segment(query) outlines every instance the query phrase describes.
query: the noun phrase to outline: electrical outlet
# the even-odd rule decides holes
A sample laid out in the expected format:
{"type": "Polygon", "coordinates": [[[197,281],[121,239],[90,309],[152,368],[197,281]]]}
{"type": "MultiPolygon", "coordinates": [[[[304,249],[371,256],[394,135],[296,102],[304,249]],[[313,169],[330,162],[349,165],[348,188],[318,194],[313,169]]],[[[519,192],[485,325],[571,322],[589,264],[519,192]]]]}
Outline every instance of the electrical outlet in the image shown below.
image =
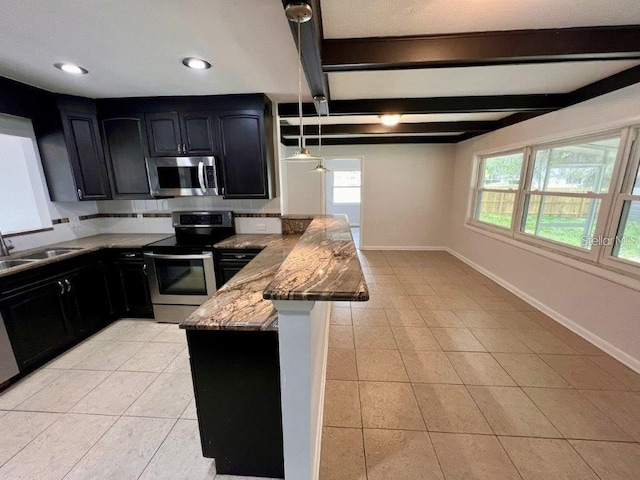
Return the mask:
{"type": "Polygon", "coordinates": [[[256,225],[256,229],[259,231],[266,231],[266,224],[264,223],[257,223],[256,225]]]}
{"type": "Polygon", "coordinates": [[[72,219],[69,223],[70,228],[72,229],[76,229],[80,228],[80,221],[77,219],[73,220],[72,219]]]}

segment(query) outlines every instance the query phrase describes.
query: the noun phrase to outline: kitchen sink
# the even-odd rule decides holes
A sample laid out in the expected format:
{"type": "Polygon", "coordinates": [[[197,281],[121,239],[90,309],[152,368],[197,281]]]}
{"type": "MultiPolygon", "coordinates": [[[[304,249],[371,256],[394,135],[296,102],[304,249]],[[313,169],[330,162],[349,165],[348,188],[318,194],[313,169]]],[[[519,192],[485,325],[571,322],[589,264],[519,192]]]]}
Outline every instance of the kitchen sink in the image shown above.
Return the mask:
{"type": "Polygon", "coordinates": [[[67,248],[63,249],[54,249],[36,253],[24,256],[22,259],[29,260],[40,260],[45,259],[52,258],[69,253],[79,250],[80,249],[67,248]]]}
{"type": "Polygon", "coordinates": [[[0,260],[0,270],[5,270],[14,267],[27,264],[33,262],[33,260],[11,259],[9,260],[0,260]]]}

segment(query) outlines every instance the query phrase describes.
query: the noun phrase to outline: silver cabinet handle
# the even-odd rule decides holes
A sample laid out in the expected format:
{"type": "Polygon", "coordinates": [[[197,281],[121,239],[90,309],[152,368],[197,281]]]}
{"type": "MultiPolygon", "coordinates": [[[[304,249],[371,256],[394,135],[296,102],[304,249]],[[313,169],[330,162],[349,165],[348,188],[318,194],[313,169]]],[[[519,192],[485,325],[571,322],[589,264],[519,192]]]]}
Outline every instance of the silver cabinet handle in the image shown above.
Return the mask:
{"type": "Polygon", "coordinates": [[[134,253],[128,253],[124,254],[124,257],[129,258],[135,258],[136,256],[136,254],[134,253]]]}
{"type": "Polygon", "coordinates": [[[182,154],[181,144],[178,144],[177,146],[178,154],[182,154]]]}
{"type": "Polygon", "coordinates": [[[240,259],[246,258],[248,256],[245,254],[237,254],[236,253],[235,258],[240,259]]]}
{"type": "Polygon", "coordinates": [[[147,266],[145,263],[143,266],[143,273],[146,277],[148,275],[147,270],[147,266]]]}
{"type": "Polygon", "coordinates": [[[204,161],[203,163],[202,161],[198,163],[198,178],[200,186],[201,189],[204,194],[207,190],[205,181],[204,170],[204,161]]]}
{"type": "Polygon", "coordinates": [[[77,190],[77,194],[80,201],[81,200],[83,199],[83,193],[81,189],[79,187],[77,190]]]}
{"type": "Polygon", "coordinates": [[[60,295],[64,295],[66,291],[65,285],[64,285],[62,281],[58,281],[57,283],[60,289],[60,295]]]}
{"type": "Polygon", "coordinates": [[[69,280],[67,279],[65,279],[64,282],[66,286],[66,293],[70,293],[72,288],[72,286],[69,280]]]}

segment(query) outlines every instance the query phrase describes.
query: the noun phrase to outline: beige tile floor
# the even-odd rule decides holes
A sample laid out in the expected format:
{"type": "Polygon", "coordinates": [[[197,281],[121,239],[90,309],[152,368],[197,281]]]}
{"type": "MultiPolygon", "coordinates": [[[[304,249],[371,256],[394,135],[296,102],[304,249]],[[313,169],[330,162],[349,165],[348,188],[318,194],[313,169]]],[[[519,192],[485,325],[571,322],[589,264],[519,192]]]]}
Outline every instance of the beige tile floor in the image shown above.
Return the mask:
{"type": "Polygon", "coordinates": [[[153,480],[182,480],[229,479],[224,475],[216,475],[214,461],[202,457],[185,335],[177,326],[142,320],[120,320],[22,380],[0,394],[0,480],[43,480],[78,479],[121,480],[130,479],[153,480]]]}
{"type": "MultiPolygon", "coordinates": [[[[432,252],[362,252],[362,261],[372,294],[371,302],[335,304],[332,313],[321,468],[321,480],[518,479],[640,479],[640,376],[448,254],[432,252]]],[[[176,326],[138,320],[120,320],[0,394],[0,479],[145,479],[199,480],[215,478],[214,462],[201,456],[185,336],[176,326]]]]}
{"type": "Polygon", "coordinates": [[[369,303],[334,303],[331,322],[321,468],[321,480],[518,479],[640,479],[640,376],[449,254],[441,252],[388,252],[360,252],[371,295],[369,303]]]}

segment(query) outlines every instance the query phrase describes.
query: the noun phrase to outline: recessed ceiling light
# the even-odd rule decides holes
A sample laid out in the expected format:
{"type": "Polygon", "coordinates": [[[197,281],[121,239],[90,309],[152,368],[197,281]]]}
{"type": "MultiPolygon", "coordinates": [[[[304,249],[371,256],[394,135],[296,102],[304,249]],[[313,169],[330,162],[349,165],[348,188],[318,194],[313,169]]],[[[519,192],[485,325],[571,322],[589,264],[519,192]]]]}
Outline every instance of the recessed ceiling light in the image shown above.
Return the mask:
{"type": "Polygon", "coordinates": [[[398,124],[400,120],[401,116],[400,114],[384,114],[386,115],[381,115],[379,116],[381,123],[382,123],[387,126],[393,126],[398,124]]]}
{"type": "Polygon", "coordinates": [[[193,57],[187,57],[182,60],[182,63],[187,67],[192,69],[201,70],[207,69],[211,68],[211,64],[205,60],[193,57]]]}
{"type": "Polygon", "coordinates": [[[54,66],[59,69],[66,73],[79,75],[80,74],[89,74],[88,70],[84,68],[74,64],[68,63],[55,63],[54,66]]]}

